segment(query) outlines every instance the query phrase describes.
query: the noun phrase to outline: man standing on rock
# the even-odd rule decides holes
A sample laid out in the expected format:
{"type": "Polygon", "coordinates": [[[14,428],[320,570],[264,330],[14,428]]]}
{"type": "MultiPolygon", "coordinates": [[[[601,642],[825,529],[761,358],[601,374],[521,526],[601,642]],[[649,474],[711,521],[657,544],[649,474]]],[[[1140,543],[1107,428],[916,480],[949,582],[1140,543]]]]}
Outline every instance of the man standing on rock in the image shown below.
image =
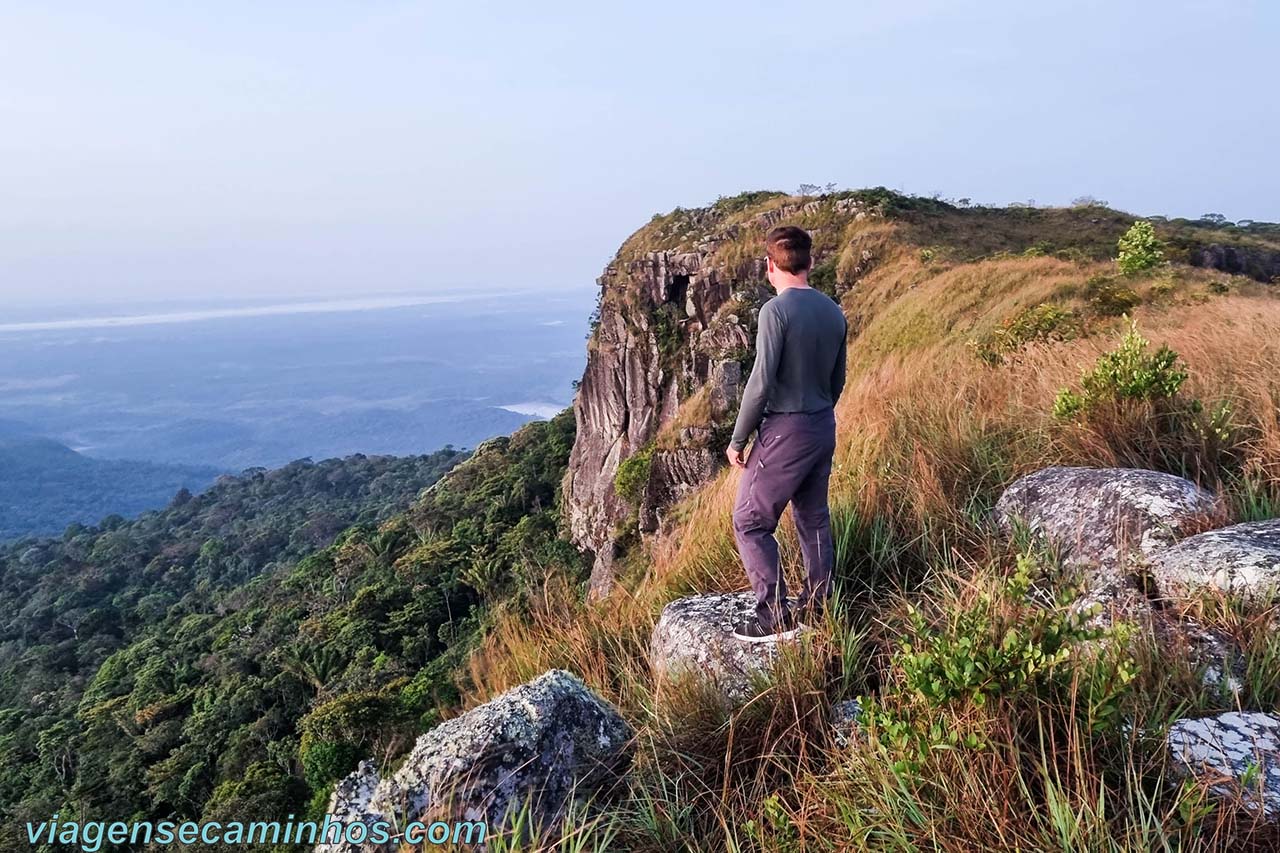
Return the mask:
{"type": "Polygon", "coordinates": [[[743,469],[733,513],[733,526],[738,549],[757,601],[755,617],[735,626],[735,636],[747,642],[762,642],[790,638],[800,629],[800,619],[820,610],[830,593],[834,556],[830,535],[828,486],[835,446],[834,408],[845,382],[847,322],[838,304],[807,283],[812,264],[810,235],[798,227],[785,226],[772,229],[766,237],[767,278],[778,294],[763,305],[759,313],[755,363],[747,383],[727,456],[731,465],[743,469]],[[790,502],[807,576],[797,601],[798,617],[790,612],[775,533],[782,511],[790,502]],[[743,451],[753,431],[757,436],[749,454],[743,451]]]}

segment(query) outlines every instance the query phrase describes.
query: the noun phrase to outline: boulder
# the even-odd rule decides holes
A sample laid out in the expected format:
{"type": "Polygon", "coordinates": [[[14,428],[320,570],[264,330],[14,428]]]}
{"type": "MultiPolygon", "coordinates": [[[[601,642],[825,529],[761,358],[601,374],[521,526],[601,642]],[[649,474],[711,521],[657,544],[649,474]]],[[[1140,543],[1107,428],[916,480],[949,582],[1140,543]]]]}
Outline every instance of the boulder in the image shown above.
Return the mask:
{"type": "MultiPolygon", "coordinates": [[[[626,768],[633,731],[617,712],[575,676],[562,670],[553,670],[423,734],[395,774],[380,779],[370,762],[363,762],[357,771],[339,782],[330,801],[329,814],[344,822],[384,820],[402,828],[409,821],[457,820],[486,821],[491,835],[511,826],[514,817],[527,808],[526,826],[555,827],[571,797],[587,795],[616,778],[626,768]]],[[[316,853],[369,853],[395,850],[397,845],[354,844],[345,841],[317,846],[316,853]]]]}
{"type": "MultiPolygon", "coordinates": [[[[356,770],[337,782],[330,798],[326,814],[341,818],[344,823],[362,822],[368,825],[385,818],[371,808],[371,802],[381,780],[376,763],[370,760],[362,760],[356,770]]],[[[340,845],[323,843],[317,846],[317,850],[334,851],[359,848],[347,848],[340,845]]]]}
{"type": "Polygon", "coordinates": [[[699,595],[678,599],[665,607],[652,634],[650,652],[651,665],[658,682],[694,677],[718,692],[729,706],[740,704],[753,696],[756,682],[771,672],[782,644],[777,642],[751,643],[734,638],[734,624],[755,615],[755,597],[750,593],[699,595]]]}
{"type": "Polygon", "coordinates": [[[1210,717],[1180,720],[1173,724],[1167,736],[1167,745],[1179,775],[1213,780],[1210,791],[1218,796],[1231,798],[1239,793],[1248,808],[1261,811],[1269,821],[1280,821],[1280,716],[1264,713],[1229,712],[1210,717]]]}
{"type": "Polygon", "coordinates": [[[834,739],[837,745],[841,747],[847,747],[857,742],[864,730],[863,711],[861,704],[857,699],[848,699],[836,703],[832,708],[831,722],[834,739]]]}
{"type": "Polygon", "coordinates": [[[1202,528],[1220,511],[1215,497],[1186,479],[1153,471],[1137,469],[1050,467],[1020,478],[1007,488],[996,505],[996,520],[1007,532],[1020,520],[1060,549],[1068,564],[1095,567],[1111,574],[1119,571],[1131,551],[1148,554],[1202,528]]]}
{"type": "Polygon", "coordinates": [[[1149,555],[1148,570],[1159,591],[1170,595],[1208,589],[1222,590],[1250,602],[1266,606],[1280,599],[1280,518],[1266,521],[1244,523],[1195,535],[1149,555]]]}

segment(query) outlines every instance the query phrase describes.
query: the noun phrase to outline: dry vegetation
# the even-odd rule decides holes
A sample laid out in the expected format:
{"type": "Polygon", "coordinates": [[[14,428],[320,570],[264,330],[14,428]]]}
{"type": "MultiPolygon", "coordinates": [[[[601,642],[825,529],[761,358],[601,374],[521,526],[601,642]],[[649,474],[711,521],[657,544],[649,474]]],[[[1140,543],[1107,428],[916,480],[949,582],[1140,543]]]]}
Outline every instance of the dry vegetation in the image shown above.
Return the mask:
{"type": "MultiPolygon", "coordinates": [[[[839,612],[745,709],[726,715],[694,689],[655,696],[646,658],[648,637],[662,605],[683,593],[745,589],[728,524],[737,475],[728,471],[677,509],[677,524],[647,546],[644,577],[602,606],[583,605],[578,590],[554,579],[524,607],[503,614],[470,661],[475,703],[556,665],[572,669],[618,706],[639,730],[633,783],[606,811],[554,842],[556,849],[698,850],[1275,850],[1280,840],[1243,808],[1215,807],[1200,784],[1173,784],[1157,744],[1164,726],[1178,714],[1232,708],[1231,700],[1203,686],[1192,666],[1156,646],[1140,625],[1082,644],[1042,681],[1019,688],[998,684],[982,703],[967,695],[929,702],[913,690],[902,638],[921,646],[956,631],[985,606],[992,623],[1034,632],[1041,618],[1003,591],[1021,556],[1052,589],[1068,585],[1051,556],[992,535],[986,515],[1002,488],[1018,475],[1052,464],[1143,466],[1189,475],[1224,494],[1236,519],[1275,516],[1280,496],[1280,302],[1272,286],[1177,265],[1118,282],[1105,255],[1130,219],[1106,210],[1095,223],[1063,212],[1033,211],[1008,217],[876,220],[839,224],[842,285],[870,247],[876,262],[843,296],[858,337],[850,344],[850,380],[837,412],[840,438],[832,490],[841,590],[839,612]],[[1113,284],[1134,292],[1127,309],[1147,339],[1176,349],[1189,374],[1181,397],[1230,406],[1220,433],[1207,435],[1189,420],[1166,425],[1147,403],[1119,403],[1079,421],[1053,418],[1054,397],[1117,342],[1125,327],[1104,289],[1113,284]],[[870,695],[889,721],[917,720],[920,710],[961,741],[910,754],[917,732],[897,742],[880,723],[851,747],[835,744],[827,722],[832,700],[870,695]],[[975,345],[1043,303],[1074,317],[1069,335],[1029,333],[993,364],[976,357],[975,345]]],[[[1251,675],[1241,701],[1254,709],[1280,710],[1280,641],[1275,612],[1247,613],[1220,602],[1201,602],[1199,616],[1232,632],[1247,647],[1251,675]]],[[[658,247],[660,230],[678,242],[700,225],[689,213],[650,225],[627,249],[658,247]]],[[[786,201],[777,196],[735,214],[740,217],[786,201]]],[[[799,554],[788,546],[784,557],[795,572],[799,554]]]]}

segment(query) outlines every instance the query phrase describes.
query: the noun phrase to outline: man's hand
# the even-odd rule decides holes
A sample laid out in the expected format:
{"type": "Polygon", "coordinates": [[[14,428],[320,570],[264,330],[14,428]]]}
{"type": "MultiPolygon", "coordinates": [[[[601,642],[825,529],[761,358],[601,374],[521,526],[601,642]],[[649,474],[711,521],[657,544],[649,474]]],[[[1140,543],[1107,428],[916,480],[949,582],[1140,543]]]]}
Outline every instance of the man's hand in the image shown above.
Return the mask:
{"type": "Polygon", "coordinates": [[[739,468],[746,468],[745,453],[745,449],[736,449],[731,446],[726,449],[726,456],[731,466],[739,468]]]}

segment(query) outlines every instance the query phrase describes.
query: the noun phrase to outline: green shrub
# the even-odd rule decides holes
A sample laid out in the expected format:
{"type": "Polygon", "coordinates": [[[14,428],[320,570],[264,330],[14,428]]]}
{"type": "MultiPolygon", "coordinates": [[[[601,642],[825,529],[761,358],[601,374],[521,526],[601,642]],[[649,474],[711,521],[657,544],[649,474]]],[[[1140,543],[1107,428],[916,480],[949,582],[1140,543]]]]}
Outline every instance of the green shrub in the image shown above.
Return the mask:
{"type": "Polygon", "coordinates": [[[340,743],[329,741],[310,742],[306,749],[302,750],[301,761],[306,782],[312,791],[327,793],[334,783],[352,770],[362,756],[357,746],[349,743],[340,743]]]}
{"type": "Polygon", "coordinates": [[[1066,387],[1060,391],[1054,403],[1053,412],[1055,417],[1064,419],[1086,414],[1101,403],[1126,400],[1158,401],[1173,399],[1188,376],[1176,353],[1165,344],[1153,353],[1147,353],[1150,343],[1138,333],[1136,321],[1132,321],[1119,346],[1099,358],[1093,369],[1083,374],[1079,393],[1066,387]]]}
{"type": "Polygon", "coordinates": [[[891,754],[897,772],[915,772],[933,750],[986,748],[982,714],[972,713],[997,700],[1066,703],[1072,698],[1080,703],[1080,718],[1092,732],[1113,728],[1120,714],[1121,701],[1137,674],[1137,664],[1127,650],[1128,627],[1122,623],[1106,629],[1089,624],[1094,611],[1073,606],[1077,591],[1063,586],[1049,602],[1041,590],[1032,591],[1040,572],[1038,560],[1028,552],[1018,557],[1015,571],[992,589],[979,594],[971,604],[946,613],[940,626],[931,625],[917,608],[909,610],[910,629],[891,660],[892,682],[876,699],[860,698],[878,745],[891,754]]]}
{"type": "Polygon", "coordinates": [[[1042,303],[1029,308],[1006,320],[996,329],[981,338],[970,343],[976,357],[988,365],[995,366],[1003,363],[1006,357],[1033,342],[1071,341],[1084,331],[1080,318],[1075,312],[1050,303],[1042,303]]]}
{"type": "Polygon", "coordinates": [[[653,448],[651,444],[643,448],[620,463],[614,479],[615,492],[624,500],[633,505],[639,504],[649,479],[652,460],[653,448]]]}
{"type": "Polygon", "coordinates": [[[970,608],[954,614],[952,622],[939,631],[929,628],[919,610],[910,611],[916,641],[904,640],[895,662],[902,671],[906,688],[934,707],[965,698],[980,706],[990,697],[1017,692],[1040,681],[1068,659],[1075,645],[1101,638],[1101,630],[1086,626],[1089,613],[1072,611],[1068,606],[1075,592],[1065,590],[1055,608],[1044,608],[1026,601],[1038,568],[1031,556],[1019,556],[1016,568],[996,594],[982,593],[970,608]]]}
{"type": "MultiPolygon", "coordinates": [[[[237,778],[225,780],[216,787],[207,802],[201,816],[203,820],[243,820],[248,813],[274,816],[283,815],[292,810],[293,804],[306,794],[300,787],[297,779],[282,768],[268,762],[254,762],[237,778]]],[[[324,785],[326,800],[332,782],[341,776],[336,776],[324,785]]]]}
{"type": "Polygon", "coordinates": [[[1155,267],[1163,261],[1162,245],[1156,236],[1153,225],[1149,221],[1137,220],[1119,240],[1117,246],[1118,250],[1117,263],[1119,270],[1126,275],[1132,275],[1155,267]]]}
{"type": "Polygon", "coordinates": [[[1094,312],[1104,316],[1122,316],[1141,303],[1141,297],[1130,287],[1119,282],[1111,276],[1100,275],[1092,277],[1085,284],[1085,294],[1094,312]]]}
{"type": "Polygon", "coordinates": [[[352,770],[361,757],[380,752],[388,741],[409,736],[416,729],[407,709],[400,700],[399,691],[404,683],[393,683],[380,691],[354,691],[340,695],[318,705],[300,721],[299,757],[307,785],[315,792],[325,789],[339,778],[352,770]]]}

